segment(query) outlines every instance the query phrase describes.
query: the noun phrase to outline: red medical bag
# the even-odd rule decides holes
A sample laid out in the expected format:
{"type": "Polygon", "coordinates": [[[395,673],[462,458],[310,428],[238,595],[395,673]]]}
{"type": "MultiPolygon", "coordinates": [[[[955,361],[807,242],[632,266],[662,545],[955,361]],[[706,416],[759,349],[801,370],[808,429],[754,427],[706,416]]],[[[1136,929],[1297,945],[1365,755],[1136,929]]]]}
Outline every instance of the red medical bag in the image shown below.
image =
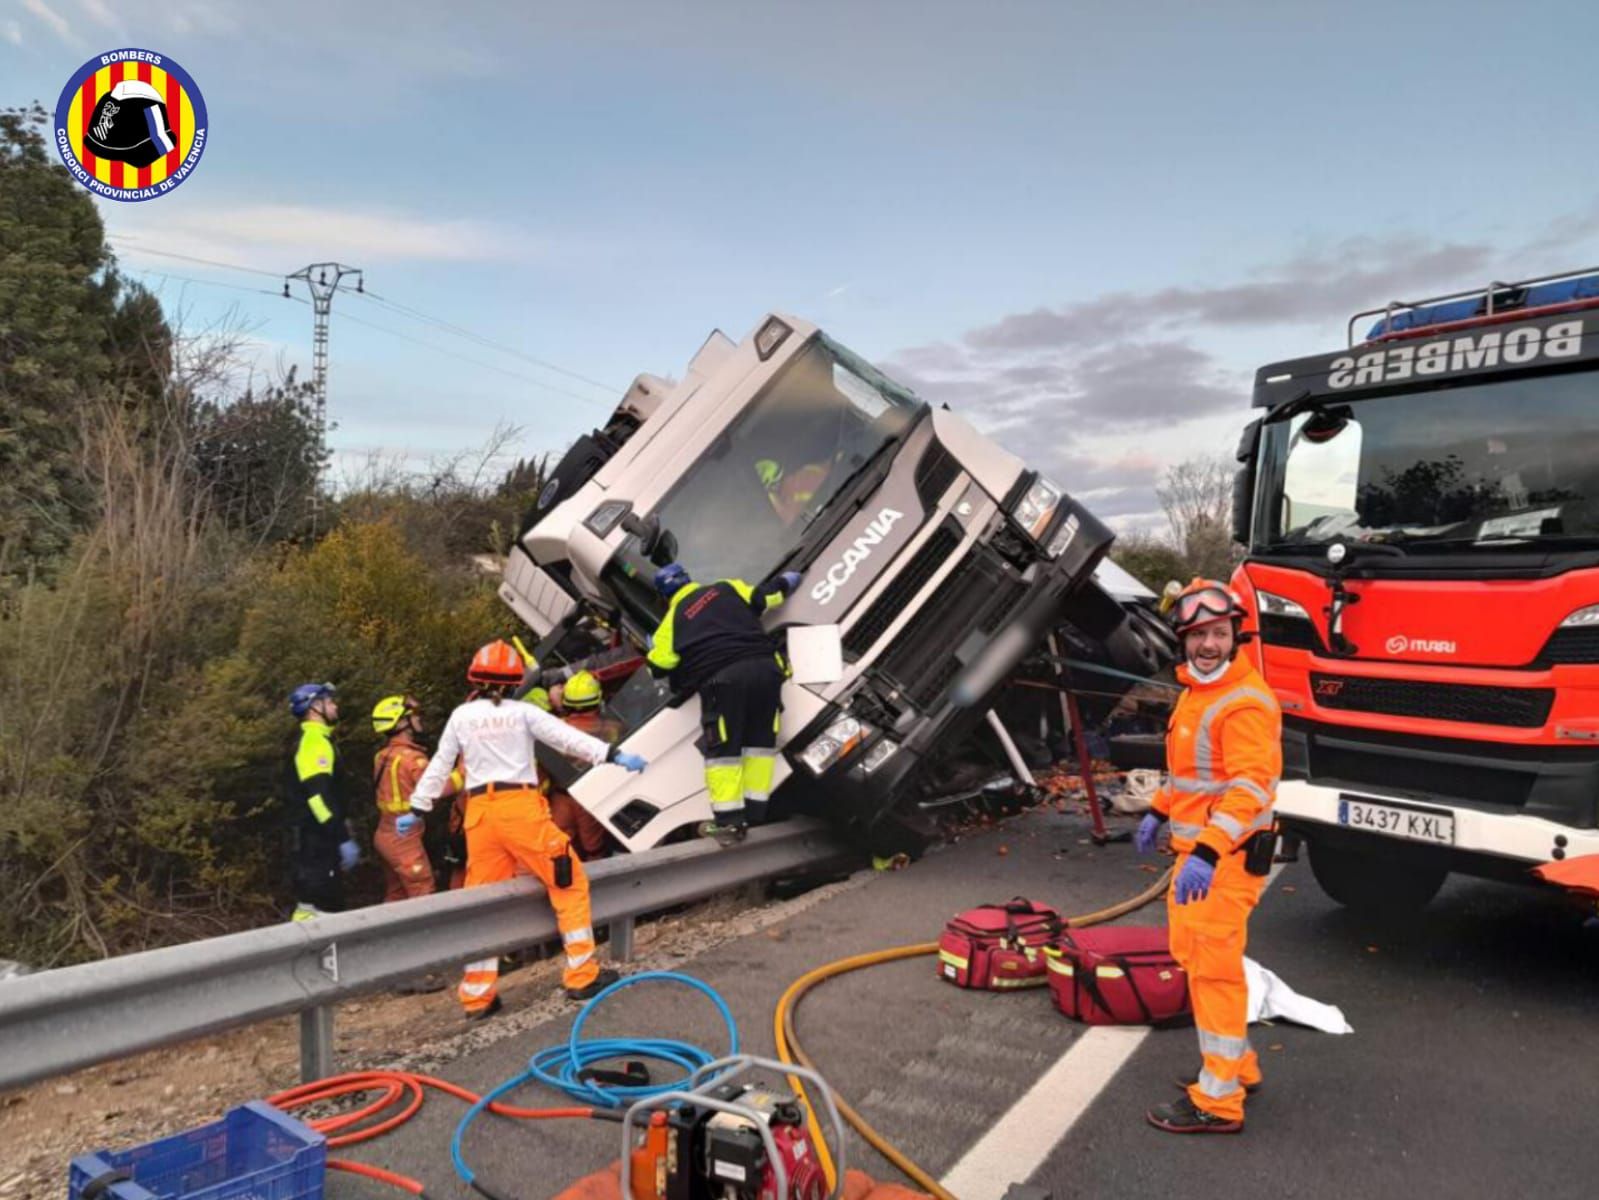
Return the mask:
{"type": "Polygon", "coordinates": [[[1009,990],[1043,985],[1047,982],[1044,950],[1061,932],[1064,925],[1056,909],[1018,897],[1006,903],[982,905],[957,915],[948,923],[939,940],[938,969],[939,977],[960,987],[993,990],[1009,990]]]}
{"type": "Polygon", "coordinates": [[[1056,942],[1045,950],[1049,986],[1056,1007],[1068,1017],[1093,1025],[1178,1025],[1192,1020],[1186,973],[1171,955],[1168,944],[1168,930],[1163,926],[1104,926],[1093,928],[1064,930],[1056,942]]]}

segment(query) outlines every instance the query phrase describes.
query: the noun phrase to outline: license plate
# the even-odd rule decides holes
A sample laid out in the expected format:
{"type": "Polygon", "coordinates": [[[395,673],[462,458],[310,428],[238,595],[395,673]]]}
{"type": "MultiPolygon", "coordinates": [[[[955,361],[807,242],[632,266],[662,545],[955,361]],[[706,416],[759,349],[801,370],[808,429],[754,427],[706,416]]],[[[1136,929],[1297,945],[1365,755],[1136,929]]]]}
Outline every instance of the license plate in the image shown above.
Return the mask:
{"type": "Polygon", "coordinates": [[[1345,826],[1399,838],[1444,845],[1453,845],[1455,838],[1454,815],[1446,811],[1378,802],[1346,795],[1339,798],[1338,823],[1345,826]]]}

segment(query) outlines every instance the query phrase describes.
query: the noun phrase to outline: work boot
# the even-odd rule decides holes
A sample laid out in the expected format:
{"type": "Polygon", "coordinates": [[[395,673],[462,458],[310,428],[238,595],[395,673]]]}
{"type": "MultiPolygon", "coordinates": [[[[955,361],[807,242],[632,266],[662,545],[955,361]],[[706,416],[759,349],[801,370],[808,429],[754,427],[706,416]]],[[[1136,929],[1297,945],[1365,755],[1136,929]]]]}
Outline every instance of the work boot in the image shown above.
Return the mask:
{"type": "Polygon", "coordinates": [[[595,979],[588,984],[580,988],[566,988],[565,993],[568,998],[580,1001],[586,1001],[597,995],[607,987],[617,982],[620,978],[619,972],[612,968],[601,968],[595,979]]]}
{"type": "MultiPolygon", "coordinates": [[[[1198,1074],[1177,1080],[1176,1085],[1185,1091],[1198,1083],[1198,1074]]],[[[1255,1095],[1261,1088],[1264,1081],[1256,1081],[1252,1083],[1247,1083],[1240,1081],[1247,1095],[1255,1095]]]]}
{"type": "Polygon", "coordinates": [[[712,820],[701,824],[698,829],[699,836],[703,838],[707,837],[715,839],[720,847],[729,848],[743,842],[747,836],[748,828],[744,822],[734,822],[725,824],[712,820]]]}
{"type": "Polygon", "coordinates": [[[468,1010],[465,1014],[465,1019],[474,1022],[487,1020],[502,1010],[503,1005],[500,997],[496,995],[489,1005],[484,1008],[476,1010],[468,1010]]]}
{"type": "Polygon", "coordinates": [[[1171,1102],[1155,1106],[1146,1113],[1146,1118],[1150,1124],[1165,1132],[1183,1134],[1233,1134],[1242,1132],[1244,1125],[1243,1121],[1219,1117],[1197,1108],[1186,1095],[1171,1102]]]}

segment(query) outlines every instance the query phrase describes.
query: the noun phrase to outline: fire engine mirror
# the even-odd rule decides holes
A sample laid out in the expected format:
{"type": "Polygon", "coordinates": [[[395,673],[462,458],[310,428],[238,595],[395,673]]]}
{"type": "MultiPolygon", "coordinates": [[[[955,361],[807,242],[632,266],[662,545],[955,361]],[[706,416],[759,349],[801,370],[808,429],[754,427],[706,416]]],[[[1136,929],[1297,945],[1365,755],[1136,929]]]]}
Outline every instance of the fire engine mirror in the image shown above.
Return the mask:
{"type": "Polygon", "coordinates": [[[792,671],[792,681],[798,684],[826,684],[836,682],[844,675],[841,632],[837,623],[828,625],[794,626],[787,630],[787,653],[792,671]]]}

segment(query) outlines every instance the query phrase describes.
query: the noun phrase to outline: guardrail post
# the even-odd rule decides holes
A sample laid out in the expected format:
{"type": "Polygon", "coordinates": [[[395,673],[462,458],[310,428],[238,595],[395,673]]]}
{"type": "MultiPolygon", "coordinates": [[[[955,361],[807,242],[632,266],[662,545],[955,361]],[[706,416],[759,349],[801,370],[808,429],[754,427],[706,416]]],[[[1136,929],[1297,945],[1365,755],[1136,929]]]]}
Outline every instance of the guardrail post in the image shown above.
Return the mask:
{"type": "Polygon", "coordinates": [[[319,1006],[304,1010],[300,1014],[301,1082],[308,1083],[327,1078],[334,1074],[334,1050],[333,1046],[334,1010],[332,1006],[319,1006]]]}
{"type": "Polygon", "coordinates": [[[613,962],[624,963],[632,962],[634,956],[635,918],[630,916],[613,920],[609,926],[610,956],[613,962]]]}

